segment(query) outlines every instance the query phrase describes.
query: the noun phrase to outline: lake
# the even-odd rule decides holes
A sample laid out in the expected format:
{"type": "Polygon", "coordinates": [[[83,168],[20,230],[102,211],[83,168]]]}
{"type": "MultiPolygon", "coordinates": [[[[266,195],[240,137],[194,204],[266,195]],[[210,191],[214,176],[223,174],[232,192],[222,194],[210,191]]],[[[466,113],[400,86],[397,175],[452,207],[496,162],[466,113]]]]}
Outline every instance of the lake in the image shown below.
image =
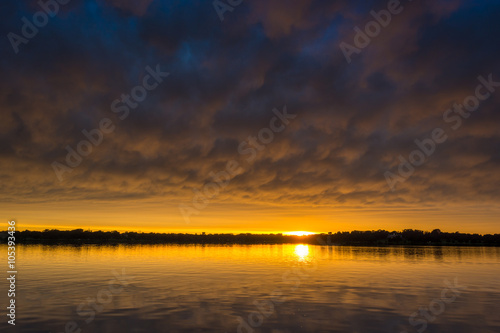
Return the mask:
{"type": "MultiPolygon", "coordinates": [[[[500,248],[468,247],[359,247],[288,245],[167,245],[69,246],[17,245],[16,326],[8,325],[4,307],[0,331],[15,332],[269,332],[275,333],[288,332],[455,332],[500,332],[500,248]]],[[[8,286],[5,279],[0,283],[3,306],[7,305],[6,296],[8,286]]],[[[8,252],[6,246],[0,246],[2,253],[8,252]]]]}

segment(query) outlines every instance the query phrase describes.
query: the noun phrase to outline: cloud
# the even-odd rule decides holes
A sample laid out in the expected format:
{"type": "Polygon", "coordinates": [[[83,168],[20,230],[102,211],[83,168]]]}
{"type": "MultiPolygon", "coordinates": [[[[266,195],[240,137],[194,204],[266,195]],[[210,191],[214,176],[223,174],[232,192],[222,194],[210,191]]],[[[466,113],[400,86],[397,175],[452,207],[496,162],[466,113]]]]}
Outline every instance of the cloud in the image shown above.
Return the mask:
{"type": "MultiPolygon", "coordinates": [[[[414,140],[425,137],[433,128],[447,126],[441,118],[445,110],[474,92],[478,75],[500,77],[497,55],[500,47],[493,42],[500,31],[500,7],[495,1],[447,1],[437,4],[429,0],[405,4],[405,9],[361,54],[353,56],[353,64],[347,64],[338,45],[353,38],[353,26],[363,26],[370,18],[370,10],[382,10],[387,3],[378,1],[363,3],[304,0],[285,5],[277,1],[254,1],[240,5],[221,23],[210,2],[202,1],[75,1],[67,6],[15,55],[6,37],[2,42],[0,91],[1,111],[0,133],[1,199],[5,202],[39,203],[78,200],[168,200],[180,203],[192,200],[192,188],[199,188],[230,159],[242,160],[237,145],[269,124],[273,108],[285,105],[298,118],[280,134],[221,193],[214,202],[267,205],[384,206],[404,203],[409,207],[466,202],[497,203],[500,196],[498,108],[500,93],[495,93],[465,122],[409,180],[401,184],[396,192],[390,192],[383,173],[397,166],[399,155],[407,156],[415,147],[414,140]],[[84,138],[82,130],[96,128],[103,117],[112,119],[117,128],[60,183],[51,168],[52,161],[64,162],[66,145],[74,146],[84,138]],[[143,81],[146,66],[158,65],[172,74],[122,121],[111,110],[111,103],[143,81]]],[[[5,5],[0,26],[3,35],[22,29],[21,17],[31,17],[38,8],[19,2],[5,5]]]]}

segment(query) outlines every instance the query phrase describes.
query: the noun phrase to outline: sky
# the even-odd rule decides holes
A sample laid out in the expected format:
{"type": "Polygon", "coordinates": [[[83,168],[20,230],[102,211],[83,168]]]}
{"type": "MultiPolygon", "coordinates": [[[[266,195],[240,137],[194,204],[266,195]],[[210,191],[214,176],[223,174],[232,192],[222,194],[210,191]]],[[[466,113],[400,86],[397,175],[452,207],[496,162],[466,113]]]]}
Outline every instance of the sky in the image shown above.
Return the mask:
{"type": "Polygon", "coordinates": [[[87,229],[180,232],[279,232],[302,230],[316,232],[383,229],[392,230],[413,229],[492,233],[500,233],[500,101],[499,22],[500,2],[492,0],[388,1],[259,0],[245,1],[76,0],[8,1],[0,4],[0,69],[0,219],[16,219],[19,229],[87,229]]]}

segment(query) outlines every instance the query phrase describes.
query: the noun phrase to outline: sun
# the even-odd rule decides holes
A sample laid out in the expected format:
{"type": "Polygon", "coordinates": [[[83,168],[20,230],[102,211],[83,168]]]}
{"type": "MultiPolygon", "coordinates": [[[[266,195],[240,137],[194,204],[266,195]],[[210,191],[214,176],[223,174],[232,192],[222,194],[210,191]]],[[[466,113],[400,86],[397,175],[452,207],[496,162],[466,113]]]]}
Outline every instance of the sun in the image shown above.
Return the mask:
{"type": "Polygon", "coordinates": [[[302,231],[293,231],[291,232],[286,232],[283,234],[287,235],[304,236],[316,234],[314,232],[302,231]]]}

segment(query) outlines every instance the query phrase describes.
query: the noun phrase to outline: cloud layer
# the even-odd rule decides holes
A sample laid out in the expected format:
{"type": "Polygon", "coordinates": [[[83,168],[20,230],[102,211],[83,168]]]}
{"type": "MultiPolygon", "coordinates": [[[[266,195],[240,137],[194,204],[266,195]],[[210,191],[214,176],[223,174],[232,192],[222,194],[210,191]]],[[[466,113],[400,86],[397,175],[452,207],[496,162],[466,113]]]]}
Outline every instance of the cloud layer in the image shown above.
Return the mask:
{"type": "MultiPolygon", "coordinates": [[[[370,12],[387,8],[387,1],[334,1],[304,0],[289,2],[261,0],[247,1],[225,13],[222,23],[210,1],[115,1],[69,1],[27,44],[20,44],[16,55],[7,36],[10,31],[21,36],[22,16],[30,20],[40,8],[36,2],[18,1],[2,4],[0,27],[2,33],[0,95],[0,156],[1,200],[6,211],[10,204],[24,203],[27,211],[34,204],[92,201],[119,202],[167,202],[190,205],[194,190],[211,181],[209,173],[223,170],[228,160],[239,160],[245,168],[210,203],[264,207],[317,207],[334,211],[343,207],[370,209],[417,208],[484,204],[497,208],[500,197],[500,90],[493,94],[454,132],[442,118],[445,111],[474,93],[480,75],[500,81],[499,51],[500,5],[495,1],[426,1],[402,2],[404,9],[348,64],[339,46],[341,42],[353,44],[356,26],[361,28],[372,19],[370,12]],[[406,157],[417,148],[413,140],[428,138],[434,128],[443,128],[449,136],[414,174],[392,192],[384,176],[385,171],[397,172],[400,155],[406,157]],[[102,118],[110,118],[116,128],[60,183],[51,164],[55,161],[64,163],[67,145],[74,148],[85,138],[81,131],[97,128],[102,118]],[[284,108],[298,116],[248,164],[238,152],[238,144],[268,125],[275,108],[284,108]],[[143,81],[149,67],[158,65],[171,74],[121,121],[110,105],[143,81]]],[[[498,220],[498,210],[494,210],[488,218],[498,220]]],[[[165,213],[182,219],[177,210],[165,213]]]]}

